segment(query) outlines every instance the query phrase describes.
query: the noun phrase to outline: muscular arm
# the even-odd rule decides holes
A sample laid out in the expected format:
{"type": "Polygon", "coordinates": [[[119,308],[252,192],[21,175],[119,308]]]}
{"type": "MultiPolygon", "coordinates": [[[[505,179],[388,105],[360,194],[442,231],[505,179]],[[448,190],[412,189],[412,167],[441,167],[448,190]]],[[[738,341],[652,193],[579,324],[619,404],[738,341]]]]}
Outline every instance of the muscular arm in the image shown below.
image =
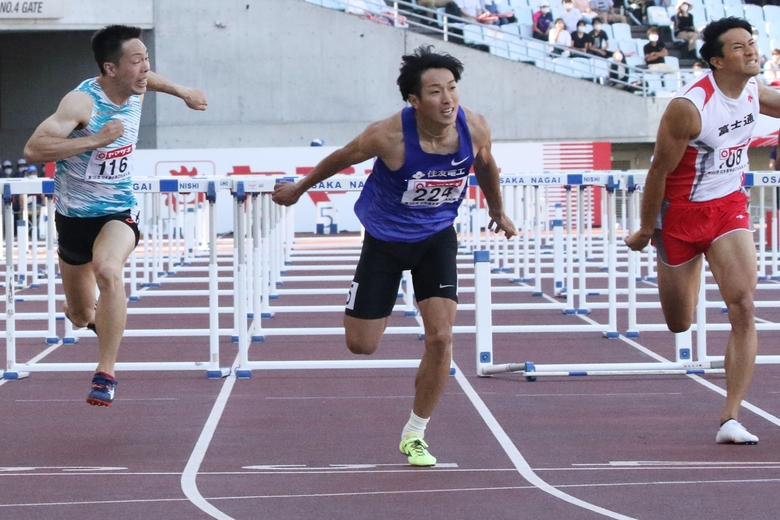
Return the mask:
{"type": "Polygon", "coordinates": [[[492,145],[490,128],[486,120],[482,115],[474,113],[464,108],[472,138],[474,152],[475,156],[473,165],[479,186],[485,197],[488,207],[488,213],[491,219],[488,228],[492,228],[494,222],[496,226],[496,232],[503,230],[508,239],[516,234],[516,229],[510,218],[504,213],[500,185],[498,169],[491,150],[492,145]]]}
{"type": "Polygon", "coordinates": [[[149,71],[147,77],[147,90],[149,91],[165,93],[180,98],[186,103],[188,107],[194,110],[205,110],[208,104],[204,93],[200,90],[193,88],[181,86],[173,83],[156,73],[149,71]]]}
{"type": "Polygon", "coordinates": [[[24,157],[29,162],[47,162],[59,160],[86,152],[110,144],[123,135],[123,124],[118,121],[110,121],[95,134],[83,137],[68,139],[68,135],[77,128],[86,126],[89,122],[92,111],[92,98],[84,92],[71,92],[64,97],[60,103],[56,112],[40,124],[28,141],[24,149],[24,157]]]}
{"type": "Polygon", "coordinates": [[[771,117],[780,118],[780,92],[765,86],[760,82],[757,81],[759,95],[760,113],[771,116],[771,117]]]}
{"type": "Polygon", "coordinates": [[[400,113],[388,119],[373,123],[354,139],[344,147],[333,152],[318,163],[312,171],[296,183],[281,182],[275,186],[272,200],[278,204],[289,206],[295,204],[302,195],[310,188],[351,166],[378,156],[382,158],[387,165],[393,163],[386,159],[391,146],[400,138],[402,147],[403,137],[400,122],[400,113]]]}
{"type": "Polygon", "coordinates": [[[653,160],[646,178],[640,213],[640,229],[626,239],[626,244],[633,250],[640,250],[645,247],[654,233],[657,217],[664,197],[666,178],[678,165],[691,139],[695,138],[701,132],[701,120],[698,110],[688,99],[675,99],[670,102],[663,116],[659,126],[653,160]]]}

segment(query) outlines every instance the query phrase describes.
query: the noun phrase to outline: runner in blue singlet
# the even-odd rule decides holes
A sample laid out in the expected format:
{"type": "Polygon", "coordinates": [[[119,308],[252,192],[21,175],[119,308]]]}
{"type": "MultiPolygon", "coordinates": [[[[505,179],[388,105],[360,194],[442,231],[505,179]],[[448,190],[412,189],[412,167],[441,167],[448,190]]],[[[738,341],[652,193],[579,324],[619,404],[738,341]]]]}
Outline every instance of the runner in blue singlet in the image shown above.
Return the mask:
{"type": "Polygon", "coordinates": [[[65,315],[78,327],[89,327],[97,333],[99,345],[99,361],[87,402],[92,405],[109,406],[113,400],[116,384],[114,369],[120,342],[124,333],[127,312],[123,268],[138,239],[136,217],[131,211],[135,203],[130,179],[144,93],[148,90],[167,93],[180,98],[192,109],[205,110],[207,103],[202,91],[175,85],[150,71],[147,49],[140,39],[140,28],[113,25],[99,31],[92,37],[92,47],[101,75],[84,82],[64,97],[55,113],[39,125],[25,147],[24,154],[28,162],[57,162],[55,177],[56,223],[59,239],[60,266],[65,297],[65,315]],[[96,302],[95,285],[100,289],[100,299],[96,302]]]}
{"type": "Polygon", "coordinates": [[[402,432],[400,450],[414,466],[430,466],[436,463],[423,437],[427,423],[448,379],[451,357],[452,330],[457,306],[456,235],[452,225],[466,187],[468,173],[472,165],[487,203],[491,220],[488,227],[511,237],[516,234],[513,223],[504,213],[499,187],[498,169],[491,153],[490,129],[484,117],[459,106],[458,82],[463,69],[462,64],[450,55],[432,52],[431,47],[420,47],[411,55],[404,56],[398,83],[403,98],[410,106],[388,118],[374,123],[343,148],[327,156],[304,178],[296,183],[280,183],[275,188],[273,200],[282,205],[293,205],[306,190],[350,166],[376,157],[375,166],[355,206],[355,211],[366,231],[362,252],[348,296],[344,320],[347,347],[354,353],[368,355],[376,351],[395,302],[402,271],[411,269],[415,294],[425,329],[425,349],[416,378],[413,410],[402,432]]]}

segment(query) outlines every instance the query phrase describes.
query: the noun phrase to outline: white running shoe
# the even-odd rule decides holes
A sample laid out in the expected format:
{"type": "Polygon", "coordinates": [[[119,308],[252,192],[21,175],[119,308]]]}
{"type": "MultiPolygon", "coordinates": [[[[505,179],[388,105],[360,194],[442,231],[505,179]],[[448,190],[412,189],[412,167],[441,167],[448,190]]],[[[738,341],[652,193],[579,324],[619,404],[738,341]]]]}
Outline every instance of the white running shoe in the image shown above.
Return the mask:
{"type": "Polygon", "coordinates": [[[722,424],[719,429],[716,436],[716,443],[723,444],[731,443],[735,444],[754,445],[758,443],[758,437],[748,432],[743,425],[734,419],[730,419],[722,424]]]}

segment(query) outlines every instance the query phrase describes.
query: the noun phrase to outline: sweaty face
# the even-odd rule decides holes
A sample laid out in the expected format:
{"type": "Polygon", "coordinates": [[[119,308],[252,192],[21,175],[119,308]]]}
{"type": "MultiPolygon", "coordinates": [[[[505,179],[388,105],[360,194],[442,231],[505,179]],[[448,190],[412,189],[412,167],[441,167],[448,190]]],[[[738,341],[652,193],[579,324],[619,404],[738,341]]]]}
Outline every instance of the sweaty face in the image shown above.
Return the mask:
{"type": "Polygon", "coordinates": [[[447,69],[429,69],[422,74],[421,79],[422,88],[420,97],[414,96],[412,104],[419,114],[425,118],[443,125],[453,124],[456,120],[459,102],[459,94],[457,88],[457,84],[451,71],[447,69]]]}
{"type": "Polygon", "coordinates": [[[721,70],[734,72],[752,76],[759,74],[761,70],[760,64],[759,53],[753,35],[744,29],[740,28],[736,28],[728,31],[721,35],[720,39],[723,43],[723,58],[713,58],[717,67],[721,70]]]}
{"type": "Polygon", "coordinates": [[[139,95],[146,93],[147,79],[147,75],[150,70],[148,52],[146,47],[138,38],[124,42],[123,47],[123,53],[118,64],[113,67],[115,81],[119,82],[124,87],[133,94],[139,95]]]}

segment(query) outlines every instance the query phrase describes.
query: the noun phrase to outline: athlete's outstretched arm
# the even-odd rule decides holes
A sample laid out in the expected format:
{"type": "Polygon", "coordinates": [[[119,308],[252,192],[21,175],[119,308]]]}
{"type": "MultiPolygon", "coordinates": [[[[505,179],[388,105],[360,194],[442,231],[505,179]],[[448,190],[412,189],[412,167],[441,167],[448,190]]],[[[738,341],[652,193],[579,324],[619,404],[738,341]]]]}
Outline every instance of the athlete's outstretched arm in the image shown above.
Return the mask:
{"type": "Polygon", "coordinates": [[[30,138],[24,148],[24,157],[29,162],[47,162],[59,160],[86,152],[110,144],[123,135],[124,129],[123,124],[117,120],[108,121],[96,134],[72,139],[67,138],[70,133],[77,128],[86,126],[91,116],[93,103],[92,98],[86,92],[70,92],[61,101],[56,112],[41,123],[30,138]]]}
{"type": "Polygon", "coordinates": [[[488,207],[488,212],[491,220],[487,228],[492,229],[494,222],[496,226],[496,232],[503,230],[507,239],[517,234],[514,224],[504,212],[500,184],[498,168],[492,153],[491,131],[485,118],[481,115],[464,109],[467,114],[467,119],[472,138],[474,152],[475,156],[473,166],[481,190],[485,196],[488,207]]]}
{"type": "Polygon", "coordinates": [[[699,113],[693,103],[683,98],[678,98],[671,101],[662,117],[659,127],[654,151],[653,160],[646,178],[642,199],[640,215],[640,228],[624,240],[629,248],[636,251],[642,250],[648,243],[655,230],[657,217],[664,197],[666,178],[677,166],[682,158],[690,140],[698,136],[701,130],[701,122],[699,113]]]}
{"type": "Polygon", "coordinates": [[[765,86],[760,82],[757,83],[759,93],[760,113],[773,117],[780,118],[780,92],[765,86]]]}
{"type": "Polygon", "coordinates": [[[184,101],[188,107],[194,110],[205,110],[208,104],[204,92],[198,89],[182,86],[175,84],[150,70],[147,76],[147,91],[161,92],[178,97],[184,101]]]}
{"type": "Polygon", "coordinates": [[[363,132],[342,148],[333,152],[318,163],[313,170],[296,183],[286,182],[280,182],[274,188],[272,199],[275,203],[286,206],[294,205],[304,193],[310,188],[351,166],[382,155],[382,143],[387,140],[389,120],[384,120],[372,124],[363,132]]]}

